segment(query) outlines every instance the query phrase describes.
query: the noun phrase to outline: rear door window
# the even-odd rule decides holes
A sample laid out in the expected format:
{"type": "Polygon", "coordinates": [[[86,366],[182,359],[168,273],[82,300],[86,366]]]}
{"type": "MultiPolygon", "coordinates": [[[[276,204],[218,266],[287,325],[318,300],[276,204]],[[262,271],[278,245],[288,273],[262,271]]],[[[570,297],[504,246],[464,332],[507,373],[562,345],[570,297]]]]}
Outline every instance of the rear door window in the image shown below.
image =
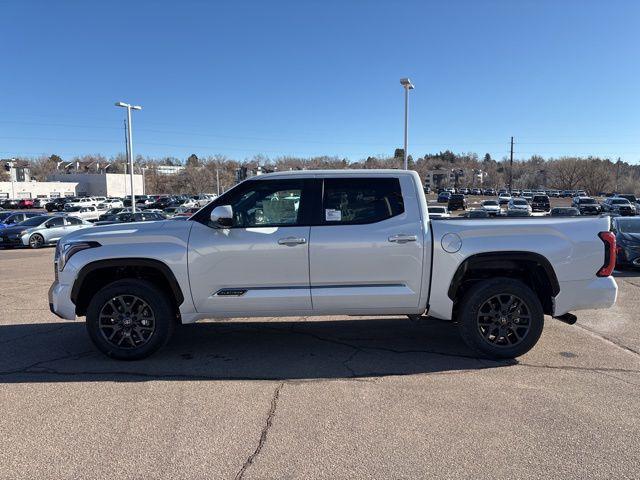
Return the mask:
{"type": "Polygon", "coordinates": [[[395,178],[373,178],[354,178],[324,179],[322,206],[322,223],[326,225],[341,225],[368,224],[382,221],[404,213],[404,204],[399,179],[395,178]]]}

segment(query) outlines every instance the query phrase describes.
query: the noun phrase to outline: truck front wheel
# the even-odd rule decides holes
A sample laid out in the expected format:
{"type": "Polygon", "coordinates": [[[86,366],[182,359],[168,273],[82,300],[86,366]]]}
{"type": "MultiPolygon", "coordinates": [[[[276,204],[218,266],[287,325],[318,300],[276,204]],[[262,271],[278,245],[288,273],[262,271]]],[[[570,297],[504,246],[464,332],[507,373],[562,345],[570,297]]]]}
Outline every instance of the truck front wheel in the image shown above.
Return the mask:
{"type": "Polygon", "coordinates": [[[121,360],[137,360],[149,356],[167,343],[173,332],[175,324],[175,314],[171,304],[166,295],[150,282],[137,279],[129,279],[114,282],[100,289],[93,297],[88,306],[86,317],[86,324],[89,335],[95,346],[107,356],[121,360]]]}
{"type": "Polygon", "coordinates": [[[543,308],[536,294],[521,281],[509,278],[497,278],[478,282],[466,292],[459,306],[457,318],[462,338],[469,347],[487,357],[496,359],[515,358],[528,352],[537,342],[542,332],[544,321],[543,308]]]}

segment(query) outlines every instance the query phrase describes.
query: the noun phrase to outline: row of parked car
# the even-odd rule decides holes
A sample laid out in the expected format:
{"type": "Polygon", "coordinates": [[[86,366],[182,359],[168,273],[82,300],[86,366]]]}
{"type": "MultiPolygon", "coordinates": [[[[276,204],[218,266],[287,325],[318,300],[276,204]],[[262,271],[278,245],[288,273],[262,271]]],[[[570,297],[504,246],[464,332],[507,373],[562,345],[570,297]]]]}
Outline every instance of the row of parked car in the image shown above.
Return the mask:
{"type": "MultiPolygon", "coordinates": [[[[583,190],[525,190],[515,189],[511,191],[511,195],[517,197],[523,197],[530,198],[536,195],[547,195],[548,197],[559,198],[568,198],[576,196],[587,196],[587,193],[583,190]]],[[[439,194],[446,192],[450,194],[457,194],[481,196],[497,196],[503,193],[508,193],[508,189],[480,188],[469,188],[461,187],[459,188],[449,187],[440,189],[436,192],[439,194]]],[[[425,188],[425,193],[431,193],[431,188],[425,188]]],[[[601,196],[605,196],[604,192],[601,196]]],[[[615,196],[612,194],[608,196],[615,196]]]]}
{"type": "MultiPolygon", "coordinates": [[[[501,193],[496,200],[486,200],[482,202],[480,208],[473,213],[465,216],[495,216],[503,214],[502,205],[506,206],[505,214],[514,216],[529,215],[533,212],[547,212],[553,215],[597,215],[603,213],[619,216],[636,216],[640,210],[640,202],[633,194],[622,194],[618,196],[606,198],[601,204],[594,198],[583,196],[574,196],[570,207],[557,207],[552,210],[549,197],[545,194],[535,194],[529,199],[525,197],[515,197],[506,193],[501,193]]],[[[458,193],[441,192],[438,196],[437,203],[447,203],[446,213],[460,209],[467,210],[467,200],[464,194],[458,193]]],[[[433,211],[443,216],[442,206],[433,211]]]]}

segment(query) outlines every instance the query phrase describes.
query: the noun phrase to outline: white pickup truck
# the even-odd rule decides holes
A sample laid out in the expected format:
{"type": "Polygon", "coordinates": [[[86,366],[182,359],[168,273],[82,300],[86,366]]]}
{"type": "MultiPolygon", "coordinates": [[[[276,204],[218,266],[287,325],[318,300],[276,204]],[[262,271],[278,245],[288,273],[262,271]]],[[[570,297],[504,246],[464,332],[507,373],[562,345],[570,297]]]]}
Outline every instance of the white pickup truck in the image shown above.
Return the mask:
{"type": "Polygon", "coordinates": [[[151,354],[166,343],[177,323],[191,323],[200,319],[226,317],[337,315],[405,315],[413,318],[425,315],[457,322],[463,339],[476,353],[493,358],[512,358],[523,354],[534,346],[542,333],[545,314],[572,324],[575,310],[612,307],[617,297],[617,286],[612,276],[616,248],[608,217],[574,218],[451,219],[430,221],[420,178],[415,172],[392,170],[290,171],[247,179],[209,204],[185,222],[165,221],[106,226],[82,230],[60,239],[55,256],[55,281],[49,291],[50,309],[65,320],[85,316],[89,335],[99,350],[117,359],[139,359],[151,354]]]}

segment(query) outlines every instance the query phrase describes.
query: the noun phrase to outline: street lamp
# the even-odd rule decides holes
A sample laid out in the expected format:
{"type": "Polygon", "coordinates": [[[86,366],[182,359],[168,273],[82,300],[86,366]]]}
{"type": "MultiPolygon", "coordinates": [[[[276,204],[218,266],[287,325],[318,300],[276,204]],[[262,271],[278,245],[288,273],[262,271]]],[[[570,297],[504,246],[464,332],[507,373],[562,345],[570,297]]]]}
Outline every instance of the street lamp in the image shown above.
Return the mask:
{"type": "Polygon", "coordinates": [[[128,151],[130,170],[131,199],[131,204],[132,212],[135,213],[134,179],[134,175],[133,164],[134,160],[132,142],[132,133],[131,114],[131,110],[141,110],[143,107],[129,104],[122,102],[116,102],[114,106],[122,107],[127,109],[127,113],[128,151]]]}
{"type": "Polygon", "coordinates": [[[414,86],[411,82],[409,78],[400,78],[400,84],[404,87],[405,93],[405,104],[404,127],[404,169],[407,170],[408,168],[408,96],[409,90],[414,89],[414,86]]]}

